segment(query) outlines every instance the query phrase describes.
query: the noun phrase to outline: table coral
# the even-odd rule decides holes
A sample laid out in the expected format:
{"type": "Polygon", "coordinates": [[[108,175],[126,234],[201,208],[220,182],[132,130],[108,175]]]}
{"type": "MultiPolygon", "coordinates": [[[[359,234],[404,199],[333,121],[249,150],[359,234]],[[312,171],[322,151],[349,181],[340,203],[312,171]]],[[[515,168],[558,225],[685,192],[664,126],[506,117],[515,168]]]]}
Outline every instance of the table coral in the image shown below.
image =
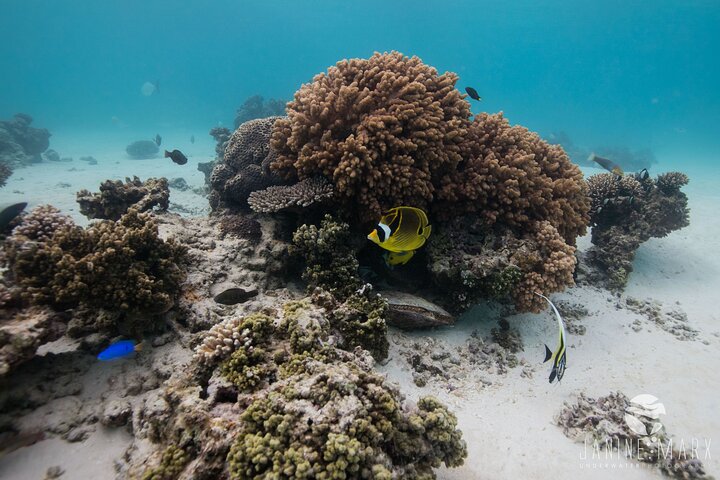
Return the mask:
{"type": "Polygon", "coordinates": [[[23,296],[30,302],[65,307],[85,306],[131,313],[162,313],[173,305],[184,275],[178,265],[185,250],[171,241],[163,241],[158,235],[157,226],[150,216],[131,209],[118,222],[108,221],[98,222],[85,229],[72,225],[62,225],[51,237],[30,240],[19,232],[9,237],[6,243],[6,261],[13,278],[23,292],[23,296]]]}
{"type": "Polygon", "coordinates": [[[143,182],[135,175],[132,180],[126,176],[125,183],[119,180],[106,180],[100,186],[100,192],[92,193],[87,190],[82,190],[77,193],[77,201],[80,206],[81,213],[90,219],[104,219],[117,220],[128,211],[131,207],[140,212],[144,212],[156,208],[164,212],[169,206],[169,188],[167,179],[163,177],[159,178],[150,178],[143,182]]]}
{"type": "Polygon", "coordinates": [[[334,189],[331,183],[323,177],[311,177],[290,185],[271,186],[266,189],[252,192],[248,198],[248,203],[253,211],[264,213],[273,213],[294,208],[305,209],[311,206],[329,202],[334,196],[334,189]]]}
{"type": "Polygon", "coordinates": [[[458,77],[452,73],[441,74],[415,57],[410,58],[396,52],[377,54],[368,59],[343,60],[301,87],[287,106],[287,117],[275,122],[271,144],[277,151],[277,158],[272,164],[272,168],[286,178],[294,179],[322,175],[332,181],[340,198],[348,208],[352,205],[365,220],[377,219],[384,210],[399,205],[426,207],[433,198],[436,186],[447,171],[452,171],[463,159],[467,129],[470,124],[470,106],[455,86],[458,77]]]}
{"type": "Polygon", "coordinates": [[[648,178],[639,180],[628,175],[619,178],[609,173],[594,175],[587,180],[593,208],[591,214],[592,233],[591,238],[593,246],[587,254],[592,264],[599,267],[605,275],[607,285],[613,289],[622,289],[626,285],[635,254],[640,245],[649,239],[663,237],[676,230],[683,228],[689,224],[688,198],[680,189],[690,180],[685,174],[678,172],[671,172],[659,175],[656,179],[648,178]]]}

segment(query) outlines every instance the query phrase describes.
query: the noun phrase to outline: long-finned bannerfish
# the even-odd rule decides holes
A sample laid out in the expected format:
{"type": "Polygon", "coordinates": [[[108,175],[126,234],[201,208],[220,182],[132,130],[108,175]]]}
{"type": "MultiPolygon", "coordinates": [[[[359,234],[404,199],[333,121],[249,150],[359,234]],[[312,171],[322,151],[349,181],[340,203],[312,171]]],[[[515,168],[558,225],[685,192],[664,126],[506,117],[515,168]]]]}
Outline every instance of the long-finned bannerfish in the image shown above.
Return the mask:
{"type": "Polygon", "coordinates": [[[549,378],[549,382],[552,383],[556,378],[559,382],[564,374],[566,366],[566,338],[564,324],[559,312],[551,300],[540,293],[533,292],[547,301],[554,312],[557,320],[559,332],[558,345],[554,352],[551,351],[547,345],[545,345],[546,354],[543,363],[547,362],[548,360],[552,359],[552,367],[549,378]]]}

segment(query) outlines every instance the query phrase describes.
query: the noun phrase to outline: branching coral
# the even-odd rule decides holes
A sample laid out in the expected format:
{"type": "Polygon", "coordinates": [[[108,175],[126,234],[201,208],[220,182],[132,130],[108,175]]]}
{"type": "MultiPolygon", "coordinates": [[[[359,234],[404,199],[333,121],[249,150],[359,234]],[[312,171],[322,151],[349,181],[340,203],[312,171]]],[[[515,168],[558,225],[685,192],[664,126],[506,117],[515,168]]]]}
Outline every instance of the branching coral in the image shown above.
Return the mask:
{"type": "Polygon", "coordinates": [[[136,175],[132,179],[126,178],[124,183],[119,180],[107,180],[101,184],[99,193],[92,193],[87,190],[82,190],[77,193],[77,200],[82,214],[91,219],[103,219],[118,220],[131,207],[140,212],[151,210],[156,207],[160,210],[167,210],[169,203],[169,188],[167,179],[163,177],[159,178],[150,178],[143,183],[136,175]]]}
{"type": "Polygon", "coordinates": [[[272,167],[287,179],[306,178],[321,174],[332,181],[340,198],[348,207],[352,205],[365,220],[375,219],[386,209],[400,204],[424,207],[432,200],[437,184],[447,171],[451,171],[462,161],[470,113],[469,105],[454,87],[458,77],[452,73],[440,74],[416,57],[408,58],[396,52],[381,54],[377,53],[368,59],[343,60],[301,87],[287,107],[288,117],[275,122],[271,144],[279,153],[272,167]]]}
{"type": "Polygon", "coordinates": [[[447,209],[444,216],[458,209],[478,213],[489,226],[497,223],[521,230],[533,230],[535,222],[548,221],[557,229],[568,244],[574,245],[576,236],[584,234],[588,221],[588,208],[587,189],[579,168],[572,163],[560,146],[548,144],[536,134],[520,126],[511,126],[502,114],[482,114],[476,115],[466,139],[470,153],[469,158],[443,180],[443,185],[438,194],[440,209],[447,209]]]}
{"type": "Polygon", "coordinates": [[[649,178],[641,181],[629,176],[618,178],[611,174],[601,174],[590,177],[587,182],[592,203],[592,239],[593,246],[588,253],[591,261],[605,272],[608,286],[614,289],[623,289],[632,270],[632,263],[636,251],[642,243],[653,237],[662,237],[689,224],[689,210],[687,204],[687,196],[679,189],[688,182],[688,176],[677,171],[659,175],[655,180],[649,178]]]}
{"type": "Polygon", "coordinates": [[[132,313],[162,313],[174,304],[180,283],[184,276],[178,265],[185,249],[170,241],[163,241],[158,235],[157,226],[148,215],[131,210],[117,222],[107,221],[96,223],[85,229],[71,225],[60,225],[51,237],[32,240],[18,232],[9,237],[6,243],[6,259],[9,269],[25,298],[34,303],[71,307],[80,305],[132,313]]]}
{"type": "Polygon", "coordinates": [[[68,228],[75,225],[72,219],[68,216],[61,213],[58,209],[51,205],[40,205],[32,210],[29,214],[24,216],[20,224],[13,229],[13,235],[10,242],[16,242],[20,239],[33,241],[46,242],[59,230],[68,228]]]}
{"type": "Polygon", "coordinates": [[[212,188],[210,196],[210,203],[213,210],[229,207],[244,207],[251,192],[264,189],[272,185],[281,183],[280,179],[269,170],[269,165],[275,157],[274,151],[269,144],[269,140],[273,125],[279,117],[271,117],[262,119],[252,120],[241,125],[228,140],[223,159],[214,166],[210,181],[212,188]]]}
{"type": "Polygon", "coordinates": [[[310,206],[327,202],[333,198],[334,194],[334,189],[331,183],[323,177],[312,177],[300,181],[292,185],[272,186],[264,190],[255,191],[250,194],[248,199],[248,203],[253,210],[257,212],[268,213],[274,213],[283,210],[295,208],[306,208],[310,206]]]}

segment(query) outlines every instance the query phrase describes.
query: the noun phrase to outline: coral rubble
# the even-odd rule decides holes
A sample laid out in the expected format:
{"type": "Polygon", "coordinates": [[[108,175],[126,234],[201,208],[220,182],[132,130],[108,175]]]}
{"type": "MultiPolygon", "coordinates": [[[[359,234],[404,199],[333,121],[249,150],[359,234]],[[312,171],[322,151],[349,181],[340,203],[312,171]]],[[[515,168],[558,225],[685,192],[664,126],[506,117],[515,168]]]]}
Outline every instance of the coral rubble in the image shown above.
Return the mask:
{"type": "Polygon", "coordinates": [[[101,184],[99,193],[92,193],[87,190],[82,190],[77,193],[77,200],[82,214],[91,219],[104,219],[117,220],[131,208],[141,212],[149,211],[156,207],[162,211],[167,210],[169,203],[169,188],[167,179],[163,177],[159,178],[150,178],[143,182],[135,175],[132,180],[126,177],[125,182],[118,180],[106,180],[101,184]]]}
{"type": "Polygon", "coordinates": [[[699,479],[710,478],[705,474],[702,460],[687,453],[676,450],[662,424],[640,414],[636,416],[637,408],[624,394],[617,392],[595,399],[588,397],[581,393],[574,404],[566,403],[556,418],[557,424],[562,428],[565,435],[573,439],[589,441],[599,449],[608,448],[624,448],[626,456],[654,465],[664,474],[674,478],[687,479],[699,479]],[[631,424],[628,420],[628,416],[636,421],[631,424]],[[650,436],[646,432],[654,432],[650,436]]]}
{"type": "Polygon", "coordinates": [[[588,253],[589,261],[604,273],[606,283],[610,289],[622,290],[627,283],[635,253],[641,244],[649,239],[662,237],[689,224],[689,213],[687,196],[680,189],[689,182],[687,175],[677,172],[671,172],[659,175],[655,179],[643,177],[639,175],[626,175],[619,177],[609,173],[605,173],[592,176],[587,180],[591,201],[592,247],[588,253]]]}

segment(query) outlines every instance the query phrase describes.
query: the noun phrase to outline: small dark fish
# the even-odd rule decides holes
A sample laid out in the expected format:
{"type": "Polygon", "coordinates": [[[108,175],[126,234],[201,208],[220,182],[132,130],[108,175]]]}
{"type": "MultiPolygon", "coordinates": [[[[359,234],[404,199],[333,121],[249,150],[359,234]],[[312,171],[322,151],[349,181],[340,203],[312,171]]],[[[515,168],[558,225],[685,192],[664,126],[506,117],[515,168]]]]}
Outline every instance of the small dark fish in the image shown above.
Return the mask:
{"type": "Polygon", "coordinates": [[[638,172],[634,175],[635,179],[641,182],[643,182],[649,178],[649,174],[648,169],[644,168],[642,170],[638,172]]]}
{"type": "Polygon", "coordinates": [[[179,150],[176,149],[171,152],[165,151],[163,156],[166,158],[171,158],[172,161],[177,164],[182,165],[186,164],[188,160],[186,156],[179,150]]]}
{"type": "Polygon", "coordinates": [[[597,155],[593,153],[588,157],[588,162],[596,162],[608,171],[619,177],[623,175],[623,171],[622,168],[609,159],[597,156],[597,155]]]}
{"type": "Polygon", "coordinates": [[[154,139],[154,141],[158,147],[159,145],[160,147],[162,139],[160,135],[158,134],[157,133],[154,139]]]}
{"type": "Polygon", "coordinates": [[[0,232],[5,231],[9,226],[12,221],[24,210],[27,205],[26,201],[14,204],[0,205],[0,232]]]}
{"type": "Polygon", "coordinates": [[[194,135],[191,135],[190,140],[191,144],[194,144],[195,143],[195,139],[194,135]]]}
{"type": "Polygon", "coordinates": [[[474,88],[470,87],[466,87],[465,90],[470,97],[471,98],[477,101],[479,101],[482,99],[474,88]]]}

